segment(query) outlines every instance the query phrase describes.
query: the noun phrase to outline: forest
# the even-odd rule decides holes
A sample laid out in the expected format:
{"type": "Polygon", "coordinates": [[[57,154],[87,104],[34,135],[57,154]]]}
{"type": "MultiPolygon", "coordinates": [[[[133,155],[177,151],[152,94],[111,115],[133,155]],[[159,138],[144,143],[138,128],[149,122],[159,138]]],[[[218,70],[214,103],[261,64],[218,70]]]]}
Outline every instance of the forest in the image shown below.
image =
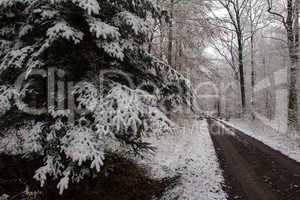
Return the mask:
{"type": "Polygon", "coordinates": [[[0,0],[0,200],[75,200],[79,199],[98,200],[254,200],[298,200],[300,194],[300,0],[0,0]]]}

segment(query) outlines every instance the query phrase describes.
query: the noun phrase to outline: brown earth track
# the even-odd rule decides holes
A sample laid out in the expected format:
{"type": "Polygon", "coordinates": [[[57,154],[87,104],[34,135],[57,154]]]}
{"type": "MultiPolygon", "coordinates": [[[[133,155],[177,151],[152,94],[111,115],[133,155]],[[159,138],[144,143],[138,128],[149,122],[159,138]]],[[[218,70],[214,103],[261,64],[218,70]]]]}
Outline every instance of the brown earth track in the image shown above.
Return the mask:
{"type": "Polygon", "coordinates": [[[257,140],[233,128],[226,125],[234,134],[230,133],[230,130],[222,128],[216,124],[215,120],[208,120],[210,127],[210,131],[216,150],[218,156],[225,180],[225,184],[224,188],[228,195],[230,200],[236,199],[251,200],[300,200],[300,164],[257,140]]]}

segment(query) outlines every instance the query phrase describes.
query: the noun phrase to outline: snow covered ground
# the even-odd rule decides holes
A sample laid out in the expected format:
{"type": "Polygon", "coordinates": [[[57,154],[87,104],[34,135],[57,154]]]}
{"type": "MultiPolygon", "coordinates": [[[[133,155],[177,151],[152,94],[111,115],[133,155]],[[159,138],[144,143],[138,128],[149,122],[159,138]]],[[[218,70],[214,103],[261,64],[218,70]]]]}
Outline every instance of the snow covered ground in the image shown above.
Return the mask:
{"type": "Polygon", "coordinates": [[[300,162],[300,141],[286,134],[281,133],[262,123],[258,121],[245,120],[241,119],[233,119],[228,122],[227,123],[247,134],[261,141],[265,144],[287,156],[299,162],[300,162]]]}
{"type": "Polygon", "coordinates": [[[212,141],[209,134],[206,121],[200,121],[193,119],[188,119],[182,123],[183,128],[180,129],[177,134],[150,138],[149,141],[157,147],[157,151],[155,155],[146,159],[147,160],[140,161],[151,167],[150,172],[153,176],[161,178],[177,175],[181,175],[180,183],[174,188],[166,192],[165,196],[161,199],[165,200],[174,199],[179,196],[178,200],[225,200],[227,196],[225,192],[222,189],[222,185],[224,181],[218,162],[212,141]]]}

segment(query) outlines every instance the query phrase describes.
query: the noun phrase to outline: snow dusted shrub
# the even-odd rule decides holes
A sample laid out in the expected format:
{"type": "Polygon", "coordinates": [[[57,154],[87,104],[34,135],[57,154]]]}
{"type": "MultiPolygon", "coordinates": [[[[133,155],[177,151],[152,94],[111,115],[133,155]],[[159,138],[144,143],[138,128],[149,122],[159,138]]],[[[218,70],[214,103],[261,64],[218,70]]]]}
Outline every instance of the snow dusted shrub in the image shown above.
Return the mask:
{"type": "Polygon", "coordinates": [[[1,120],[6,120],[7,115],[18,112],[18,118],[14,122],[0,128],[0,154],[21,156],[29,160],[37,157],[44,161],[36,171],[34,177],[43,187],[49,178],[57,181],[57,187],[61,195],[68,188],[70,183],[75,183],[100,171],[108,152],[122,153],[131,151],[137,153],[150,148],[150,144],[143,143],[143,135],[158,134],[171,132],[174,125],[162,111],[161,106],[166,99],[174,106],[183,103],[188,103],[189,87],[187,80],[170,67],[145,52],[143,45],[146,41],[149,28],[146,18],[151,17],[159,17],[159,11],[153,0],[40,0],[0,0],[0,46],[1,50],[0,59],[0,112],[1,120]],[[70,120],[71,110],[63,110],[52,107],[42,99],[34,99],[34,94],[41,94],[59,97],[54,99],[54,105],[64,105],[68,103],[69,97],[65,99],[58,95],[58,89],[54,87],[53,95],[46,87],[42,87],[40,82],[33,81],[37,76],[33,74],[36,69],[47,71],[54,68],[65,71],[64,77],[55,73],[54,78],[58,81],[72,81],[75,85],[71,93],[74,98],[74,107],[78,112],[74,116],[74,120],[70,120]],[[39,107],[48,105],[48,113],[23,113],[27,103],[19,103],[23,100],[39,107]],[[120,71],[128,77],[134,85],[126,83],[120,78],[116,78],[120,71]],[[25,75],[25,80],[15,85],[19,75],[25,75]],[[104,71],[111,71],[112,76],[99,76],[104,71]],[[146,85],[151,85],[154,89],[148,91],[146,85]],[[27,89],[32,86],[41,86],[33,89],[27,89]]]}
{"type": "Polygon", "coordinates": [[[0,200],[8,200],[9,199],[9,195],[5,194],[3,194],[0,196],[0,200]]]}
{"type": "Polygon", "coordinates": [[[8,88],[7,86],[3,85],[1,86],[0,87],[0,106],[1,104],[0,111],[0,116],[4,114],[9,110],[10,110],[12,106],[11,101],[14,97],[16,94],[16,90],[15,90],[12,88],[8,88]]]}

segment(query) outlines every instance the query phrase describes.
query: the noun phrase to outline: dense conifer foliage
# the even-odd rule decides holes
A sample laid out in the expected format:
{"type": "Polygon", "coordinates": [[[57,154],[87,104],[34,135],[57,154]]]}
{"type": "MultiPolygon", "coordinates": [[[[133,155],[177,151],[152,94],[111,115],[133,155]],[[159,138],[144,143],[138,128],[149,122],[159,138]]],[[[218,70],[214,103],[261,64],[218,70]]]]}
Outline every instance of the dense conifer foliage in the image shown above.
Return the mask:
{"type": "Polygon", "coordinates": [[[167,111],[177,105],[189,102],[189,84],[184,77],[167,65],[150,55],[143,49],[150,30],[148,19],[159,17],[159,9],[152,0],[0,0],[0,109],[1,123],[0,154],[21,156],[29,160],[39,158],[43,161],[33,177],[43,186],[51,179],[57,181],[57,187],[61,193],[68,188],[69,184],[79,182],[84,178],[100,171],[108,152],[120,153],[131,152],[137,153],[149,148],[149,144],[143,142],[143,136],[149,134],[161,134],[171,132],[174,125],[163,111],[167,111]]]}

